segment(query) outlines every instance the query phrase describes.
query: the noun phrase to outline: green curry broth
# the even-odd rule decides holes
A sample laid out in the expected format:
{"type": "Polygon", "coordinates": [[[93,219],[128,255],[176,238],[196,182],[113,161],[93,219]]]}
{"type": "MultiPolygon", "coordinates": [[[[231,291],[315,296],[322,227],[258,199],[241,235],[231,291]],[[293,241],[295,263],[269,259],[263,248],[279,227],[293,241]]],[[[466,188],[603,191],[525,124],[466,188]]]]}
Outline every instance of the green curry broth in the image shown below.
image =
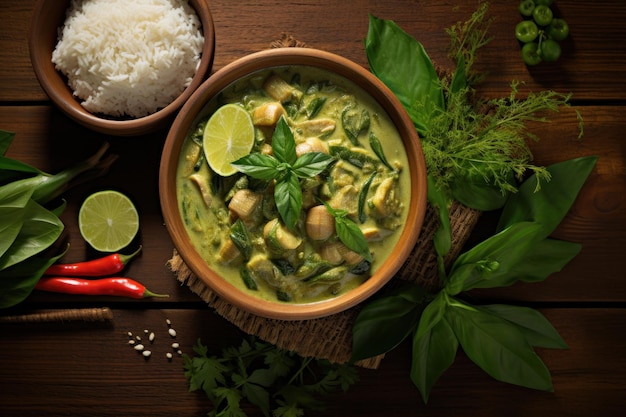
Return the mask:
{"type": "MultiPolygon", "coordinates": [[[[393,251],[405,223],[410,199],[410,182],[407,156],[401,139],[392,121],[376,101],[349,80],[320,69],[292,66],[259,72],[233,84],[220,93],[216,99],[206,105],[182,147],[177,172],[177,194],[181,216],[192,244],[214,271],[242,291],[266,300],[305,303],[320,301],[340,295],[360,285],[376,270],[393,251]],[[264,225],[278,216],[274,206],[271,186],[238,174],[225,178],[213,173],[204,159],[201,147],[203,126],[216,108],[227,103],[238,103],[252,113],[256,107],[275,100],[264,90],[264,82],[272,75],[277,75],[295,89],[296,93],[282,103],[297,145],[312,137],[320,139],[338,159],[324,176],[327,181],[303,180],[303,213],[292,234],[303,240],[296,248],[281,252],[267,250],[275,243],[263,237],[264,225]],[[307,238],[304,223],[308,206],[320,204],[319,199],[327,201],[336,209],[348,210],[350,217],[369,236],[370,231],[379,231],[382,237],[368,242],[373,259],[371,266],[349,251],[340,265],[331,265],[320,259],[320,252],[332,247],[341,247],[335,234],[322,242],[307,238]],[[246,186],[264,196],[254,220],[246,225],[252,246],[252,256],[248,259],[263,260],[260,264],[245,260],[240,253],[232,260],[220,255],[228,245],[234,217],[227,207],[233,191],[246,186]],[[358,136],[358,147],[349,139],[342,123],[342,115],[348,108],[358,123],[363,109],[369,113],[369,129],[358,136]],[[373,171],[377,171],[368,189],[364,212],[366,216],[363,223],[357,218],[359,192],[373,171]],[[334,129],[318,133],[306,132],[306,120],[333,120],[335,125],[334,129]],[[396,169],[392,171],[384,165],[370,147],[368,138],[371,133],[378,138],[388,161],[396,169]],[[373,203],[378,189],[392,184],[383,205],[389,213],[382,215],[373,203]],[[253,279],[257,289],[251,289],[249,279],[253,279]],[[241,270],[247,270],[245,280],[241,270]]],[[[256,126],[254,153],[259,151],[271,141],[272,128],[256,126]]]]}

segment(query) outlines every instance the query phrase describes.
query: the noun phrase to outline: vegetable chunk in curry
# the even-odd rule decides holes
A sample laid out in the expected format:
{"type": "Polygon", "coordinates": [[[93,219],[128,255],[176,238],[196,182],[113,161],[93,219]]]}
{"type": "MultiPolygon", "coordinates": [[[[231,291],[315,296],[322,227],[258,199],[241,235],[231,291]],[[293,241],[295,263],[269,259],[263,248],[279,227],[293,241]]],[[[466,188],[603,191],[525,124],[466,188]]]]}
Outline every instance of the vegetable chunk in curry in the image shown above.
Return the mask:
{"type": "Polygon", "coordinates": [[[289,66],[256,73],[228,87],[207,105],[183,146],[177,172],[177,191],[180,211],[190,238],[197,250],[217,273],[232,284],[257,297],[280,302],[305,303],[318,301],[339,295],[363,283],[392,252],[404,225],[410,197],[410,181],[403,169],[408,163],[402,140],[389,117],[372,98],[350,81],[320,69],[289,66]],[[225,178],[212,171],[203,153],[203,133],[210,115],[224,104],[238,104],[248,112],[254,124],[255,138],[250,160],[268,160],[277,156],[278,126],[288,126],[287,135],[282,134],[280,142],[295,146],[295,163],[273,166],[278,171],[273,178],[252,175],[243,169],[225,178]],[[291,225],[282,214],[281,205],[299,208],[291,225]],[[280,169],[292,173],[307,173],[285,185],[285,174],[277,173],[280,169]],[[292,194],[282,192],[291,187],[292,194]],[[309,170],[314,164],[318,171],[309,170]]]}

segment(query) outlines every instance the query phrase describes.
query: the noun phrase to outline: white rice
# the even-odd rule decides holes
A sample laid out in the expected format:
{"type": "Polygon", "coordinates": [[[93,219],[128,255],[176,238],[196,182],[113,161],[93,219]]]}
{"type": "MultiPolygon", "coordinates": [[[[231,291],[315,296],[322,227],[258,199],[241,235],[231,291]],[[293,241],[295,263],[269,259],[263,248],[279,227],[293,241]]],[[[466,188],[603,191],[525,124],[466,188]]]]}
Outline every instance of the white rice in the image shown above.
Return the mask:
{"type": "Polygon", "coordinates": [[[100,113],[114,117],[128,116],[136,118],[151,114],[171,103],[188,86],[198,67],[204,40],[199,19],[187,0],[72,0],[58,42],[52,55],[52,62],[68,79],[68,84],[85,109],[92,113],[100,113]]]}

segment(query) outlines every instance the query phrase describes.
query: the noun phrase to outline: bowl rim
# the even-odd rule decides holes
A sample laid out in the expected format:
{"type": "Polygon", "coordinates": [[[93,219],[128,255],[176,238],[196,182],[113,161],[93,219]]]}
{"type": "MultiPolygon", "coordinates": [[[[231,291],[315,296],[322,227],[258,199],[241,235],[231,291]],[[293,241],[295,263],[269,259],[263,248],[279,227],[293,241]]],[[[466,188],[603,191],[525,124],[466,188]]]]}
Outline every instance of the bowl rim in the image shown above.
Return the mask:
{"type": "Polygon", "coordinates": [[[360,65],[333,53],[311,48],[290,47],[264,50],[239,58],[216,72],[197,89],[181,110],[171,126],[164,145],[159,173],[159,194],[165,225],[179,254],[190,270],[216,294],[240,309],[265,318],[287,320],[302,320],[319,318],[343,311],[360,303],[375,293],[393,278],[413,250],[423,225],[426,208],[426,165],[418,135],[410,118],[395,95],[375,76],[360,65]],[[242,292],[210,268],[206,262],[192,246],[184,228],[179,212],[176,191],[176,169],[183,140],[177,140],[177,132],[188,132],[207,103],[228,85],[240,78],[263,69],[288,65],[316,66],[343,76],[362,88],[386,109],[403,139],[411,170],[416,176],[411,181],[411,202],[408,208],[407,219],[396,246],[398,250],[381,264],[371,277],[357,287],[336,297],[311,303],[293,304],[268,301],[242,292]],[[390,113],[388,108],[393,106],[397,111],[390,113]],[[384,273],[384,279],[379,278],[384,273]]]}
{"type": "Polygon", "coordinates": [[[96,132],[117,136],[135,136],[150,133],[162,128],[166,128],[173,119],[176,113],[193,93],[207,78],[212,68],[215,50],[215,29],[211,12],[207,2],[200,0],[188,0],[189,4],[195,11],[202,25],[204,40],[201,58],[196,72],[189,85],[179,96],[166,106],[154,113],[138,118],[126,120],[119,120],[103,118],[89,112],[82,107],[64,78],[56,69],[50,58],[58,38],[54,36],[52,44],[42,45],[40,34],[47,30],[57,29],[63,25],[69,5],[72,0],[61,1],[55,0],[37,0],[31,20],[29,39],[29,53],[32,67],[41,87],[55,105],[66,115],[74,121],[96,132]],[[59,84],[60,80],[65,89],[60,90],[52,86],[59,84]],[[61,4],[65,5],[62,10],[57,7],[61,4]]]}

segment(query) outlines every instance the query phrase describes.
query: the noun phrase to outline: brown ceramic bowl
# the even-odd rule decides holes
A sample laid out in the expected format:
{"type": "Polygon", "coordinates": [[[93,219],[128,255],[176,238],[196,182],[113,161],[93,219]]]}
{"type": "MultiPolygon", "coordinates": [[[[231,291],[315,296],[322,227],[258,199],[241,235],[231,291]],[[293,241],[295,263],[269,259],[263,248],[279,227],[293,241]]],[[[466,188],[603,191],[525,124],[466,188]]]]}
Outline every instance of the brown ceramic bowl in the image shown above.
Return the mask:
{"type": "Polygon", "coordinates": [[[367,70],[351,61],[331,53],[307,48],[278,48],[255,53],[240,59],[222,68],[201,85],[182,108],[168,133],[161,160],[159,184],[161,206],[166,226],[177,250],[188,267],[213,291],[235,306],[262,317],[286,320],[312,319],[340,312],[362,302],[383,287],[395,274],[403,264],[413,249],[421,229],[426,207],[426,167],[419,139],[412,122],[400,103],[390,90],[367,70]],[[335,73],[348,79],[367,92],[386,110],[402,137],[408,155],[409,165],[408,170],[411,182],[407,221],[401,230],[399,240],[390,257],[384,260],[369,279],[356,288],[334,298],[306,304],[285,303],[268,301],[244,293],[213,271],[192,245],[181,218],[176,191],[176,172],[183,142],[197,121],[207,103],[226,87],[239,79],[259,70],[290,65],[299,65],[316,67],[335,73]]]}
{"type": "Polygon", "coordinates": [[[57,42],[58,29],[64,24],[66,10],[70,5],[70,0],[37,0],[32,18],[29,44],[31,61],[33,68],[42,88],[59,109],[73,120],[90,129],[101,133],[118,136],[132,136],[145,134],[161,128],[166,128],[172,121],[176,113],[195,90],[206,78],[210,72],[214,53],[214,27],[211,14],[207,2],[200,0],[189,0],[189,4],[194,8],[201,22],[205,40],[199,67],[189,86],[172,102],[161,110],[144,117],[124,120],[103,117],[92,113],[84,109],[67,84],[66,79],[55,67],[51,60],[53,51],[57,42]]]}

